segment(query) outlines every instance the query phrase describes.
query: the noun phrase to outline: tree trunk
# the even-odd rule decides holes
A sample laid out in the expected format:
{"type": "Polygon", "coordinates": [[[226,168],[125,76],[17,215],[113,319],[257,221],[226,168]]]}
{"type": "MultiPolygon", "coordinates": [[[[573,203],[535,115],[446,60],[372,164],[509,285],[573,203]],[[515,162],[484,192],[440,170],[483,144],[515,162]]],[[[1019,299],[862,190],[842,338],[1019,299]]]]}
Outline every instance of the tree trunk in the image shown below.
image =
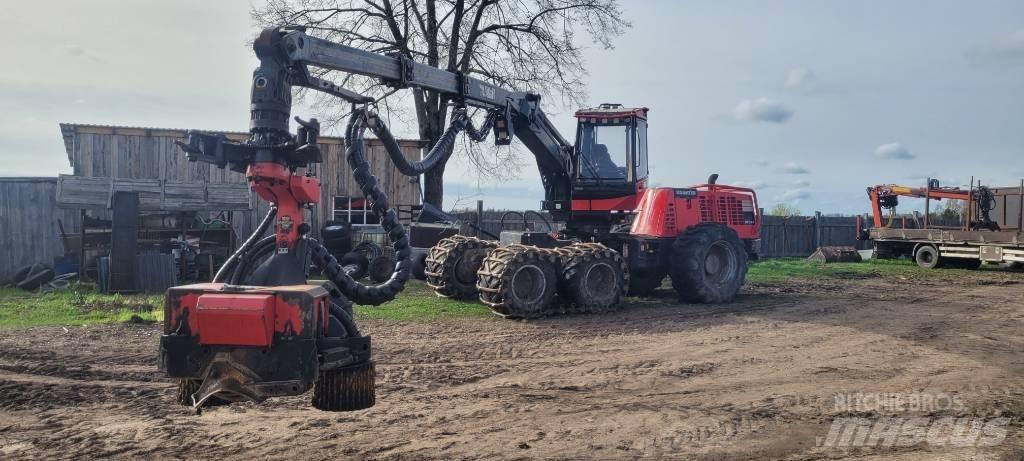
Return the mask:
{"type": "MultiPolygon", "coordinates": [[[[447,108],[448,99],[433,91],[424,91],[423,95],[425,100],[417,104],[417,113],[419,121],[419,130],[421,138],[429,141],[428,148],[433,148],[440,138],[446,126],[447,108]]],[[[446,164],[450,158],[453,148],[443,153],[444,157],[435,168],[424,173],[421,179],[423,188],[423,201],[443,209],[443,192],[444,186],[443,177],[446,164]]]]}
{"type": "Polygon", "coordinates": [[[424,173],[423,178],[424,195],[423,200],[425,203],[429,203],[442,209],[443,203],[444,186],[443,181],[444,172],[446,164],[442,163],[433,169],[424,173]]]}

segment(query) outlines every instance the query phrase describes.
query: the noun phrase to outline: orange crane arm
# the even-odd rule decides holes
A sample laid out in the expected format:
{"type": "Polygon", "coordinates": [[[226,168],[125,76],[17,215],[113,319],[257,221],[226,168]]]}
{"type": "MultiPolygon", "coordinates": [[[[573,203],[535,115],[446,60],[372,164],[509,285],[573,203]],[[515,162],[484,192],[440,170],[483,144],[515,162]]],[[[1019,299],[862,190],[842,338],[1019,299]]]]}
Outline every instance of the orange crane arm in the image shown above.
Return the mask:
{"type": "Polygon", "coordinates": [[[874,227],[883,227],[881,205],[881,200],[889,197],[904,196],[908,197],[959,200],[970,200],[970,191],[957,188],[943,187],[939,188],[913,187],[891,184],[871,186],[867,190],[871,203],[874,223],[874,227]]]}

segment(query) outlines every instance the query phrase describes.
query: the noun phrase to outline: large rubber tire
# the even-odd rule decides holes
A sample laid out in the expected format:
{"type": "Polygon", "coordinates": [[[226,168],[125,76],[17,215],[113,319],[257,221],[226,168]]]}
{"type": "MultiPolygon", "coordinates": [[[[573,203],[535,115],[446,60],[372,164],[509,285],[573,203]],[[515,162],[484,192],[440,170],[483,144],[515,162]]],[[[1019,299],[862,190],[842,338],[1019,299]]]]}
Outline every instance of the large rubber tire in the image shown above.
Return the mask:
{"type": "Polygon", "coordinates": [[[735,298],[744,283],[747,270],[747,254],[742,243],[733,229],[717,223],[704,223],[693,227],[682,233],[673,244],[670,271],[673,286],[682,301],[713,304],[730,302],[735,298]]]}
{"type": "Polygon", "coordinates": [[[16,285],[23,281],[29,274],[32,270],[34,266],[32,265],[28,265],[22,267],[16,271],[13,275],[10,280],[11,284],[16,285]]]}
{"type": "Polygon", "coordinates": [[[563,261],[562,280],[558,292],[562,300],[575,311],[595,313],[608,311],[617,307],[621,299],[625,295],[629,281],[628,267],[619,253],[601,244],[590,243],[575,245],[570,256],[563,261]]]}
{"type": "Polygon", "coordinates": [[[17,288],[28,291],[34,291],[55,278],[55,272],[48,266],[41,264],[36,264],[32,269],[32,271],[21,281],[17,284],[17,288]]]}
{"type": "Polygon", "coordinates": [[[654,272],[630,272],[628,296],[632,296],[643,297],[650,296],[655,290],[661,286],[666,274],[663,272],[656,271],[654,272]]]}
{"type": "Polygon", "coordinates": [[[364,363],[338,369],[325,371],[320,371],[314,385],[312,400],[312,405],[319,410],[328,411],[355,411],[372,407],[375,403],[375,366],[373,360],[364,363]]]}
{"type": "Polygon", "coordinates": [[[350,274],[353,279],[358,280],[366,276],[370,263],[366,256],[358,252],[352,251],[344,255],[339,262],[341,266],[349,266],[353,265],[358,267],[358,270],[350,274]]]}
{"type": "Polygon", "coordinates": [[[512,318],[539,318],[553,313],[553,301],[556,294],[559,278],[556,264],[557,256],[548,250],[520,245],[510,245],[492,249],[487,255],[478,273],[478,287],[481,301],[491,307],[492,311],[501,316],[512,318]]]}
{"type": "Polygon", "coordinates": [[[437,245],[431,248],[425,261],[425,273],[428,285],[432,287],[439,296],[457,299],[468,300],[477,298],[477,273],[489,249],[496,247],[497,243],[464,236],[454,236],[440,240],[437,245]]]}
{"type": "Polygon", "coordinates": [[[370,261],[368,269],[369,279],[375,283],[382,283],[390,278],[395,269],[395,263],[389,256],[379,256],[370,261]]]}
{"type": "Polygon", "coordinates": [[[945,262],[944,258],[940,257],[939,250],[933,246],[929,245],[923,245],[917,249],[914,258],[917,265],[923,268],[930,269],[942,268],[945,262]]]}

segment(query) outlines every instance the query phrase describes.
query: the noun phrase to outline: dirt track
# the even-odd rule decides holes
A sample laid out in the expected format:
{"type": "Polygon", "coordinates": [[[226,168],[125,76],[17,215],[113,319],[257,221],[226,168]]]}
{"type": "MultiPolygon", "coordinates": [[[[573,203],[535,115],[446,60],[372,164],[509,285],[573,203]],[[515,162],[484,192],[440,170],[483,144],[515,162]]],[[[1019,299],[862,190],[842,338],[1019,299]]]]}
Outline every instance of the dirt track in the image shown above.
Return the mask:
{"type": "Polygon", "coordinates": [[[494,318],[411,323],[362,320],[363,327],[374,336],[378,374],[378,406],[356,413],[330,414],[310,409],[307,396],[207,409],[200,414],[172,404],[172,383],[156,372],[157,327],[125,326],[0,330],[0,458],[121,457],[356,459],[629,458],[781,459],[1021,459],[1024,455],[1024,304],[1024,274],[985,272],[974,275],[908,280],[859,279],[807,281],[748,287],[739,303],[726,306],[673,305],[670,298],[634,303],[616,315],[559,318],[525,323],[494,318]],[[954,394],[960,406],[911,414],[868,411],[853,416],[1009,417],[1005,441],[988,448],[939,447],[923,443],[901,448],[836,448],[815,446],[828,434],[833,418],[852,416],[836,405],[834,396],[850,393],[954,394]]]}

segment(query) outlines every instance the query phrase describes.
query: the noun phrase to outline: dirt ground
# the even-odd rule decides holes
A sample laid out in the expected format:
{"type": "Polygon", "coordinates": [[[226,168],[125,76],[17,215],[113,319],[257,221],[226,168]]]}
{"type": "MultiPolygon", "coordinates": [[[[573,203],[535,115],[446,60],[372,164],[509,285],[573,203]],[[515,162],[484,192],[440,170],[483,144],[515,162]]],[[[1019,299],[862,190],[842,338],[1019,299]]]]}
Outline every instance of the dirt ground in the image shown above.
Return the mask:
{"type": "Polygon", "coordinates": [[[725,306],[677,305],[666,291],[660,299],[634,302],[614,315],[567,317],[527,322],[487,318],[409,322],[362,320],[363,328],[373,335],[378,374],[377,406],[354,413],[324,413],[310,408],[307,396],[205,409],[200,414],[172,403],[173,385],[156,370],[157,327],[150,325],[0,330],[0,459],[117,457],[251,459],[491,459],[495,458],[614,459],[654,458],[707,459],[1020,459],[1024,458],[1024,300],[1024,274],[987,271],[965,276],[960,273],[936,278],[884,279],[872,278],[807,280],[747,287],[739,302],[725,306]],[[900,447],[839,448],[825,444],[834,418],[863,417],[872,421],[892,416],[1004,418],[1005,440],[985,448],[923,443],[900,447]],[[837,405],[837,396],[881,394],[951,396],[958,404],[905,411],[889,407],[851,408],[837,405]]]}

